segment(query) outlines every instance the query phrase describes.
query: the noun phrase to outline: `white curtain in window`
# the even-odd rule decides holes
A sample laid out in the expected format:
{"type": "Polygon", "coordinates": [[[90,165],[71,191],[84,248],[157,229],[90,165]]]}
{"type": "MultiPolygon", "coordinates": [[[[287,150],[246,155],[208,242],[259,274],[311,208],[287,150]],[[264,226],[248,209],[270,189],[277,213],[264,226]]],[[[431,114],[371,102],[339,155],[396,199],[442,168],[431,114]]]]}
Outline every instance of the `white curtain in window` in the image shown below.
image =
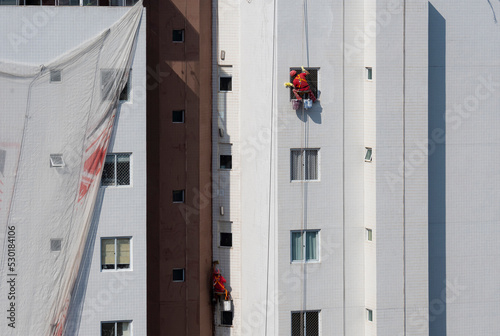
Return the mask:
{"type": "Polygon", "coordinates": [[[316,231],[312,231],[314,232],[306,232],[306,260],[316,260],[318,259],[317,252],[317,236],[318,232],[316,231]]]}
{"type": "Polygon", "coordinates": [[[318,150],[305,150],[305,179],[308,180],[316,180],[318,173],[317,175],[318,170],[317,161],[318,150]]]}
{"type": "Polygon", "coordinates": [[[101,253],[101,259],[102,265],[114,265],[110,268],[114,268],[115,260],[115,246],[114,239],[104,239],[102,240],[101,253]]]}
{"type": "Polygon", "coordinates": [[[128,238],[120,238],[122,239],[117,239],[117,253],[118,251],[117,259],[117,264],[119,264],[119,268],[129,268],[130,262],[130,239],[128,238]]]}
{"type": "Polygon", "coordinates": [[[302,232],[292,232],[292,238],[291,236],[292,242],[292,260],[303,260],[303,247],[302,236],[302,232]]]}
{"type": "Polygon", "coordinates": [[[291,150],[291,180],[303,180],[303,167],[302,169],[303,164],[302,162],[303,158],[301,150],[291,150]]]}

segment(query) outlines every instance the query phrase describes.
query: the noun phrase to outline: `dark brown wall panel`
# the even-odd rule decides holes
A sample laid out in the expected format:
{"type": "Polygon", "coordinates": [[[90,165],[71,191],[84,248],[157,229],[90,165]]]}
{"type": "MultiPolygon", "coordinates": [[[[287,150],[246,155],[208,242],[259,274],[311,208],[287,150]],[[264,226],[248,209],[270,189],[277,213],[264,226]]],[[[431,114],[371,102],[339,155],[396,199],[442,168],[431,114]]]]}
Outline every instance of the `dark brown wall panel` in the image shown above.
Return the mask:
{"type": "Polygon", "coordinates": [[[210,303],[210,270],[212,257],[211,218],[211,21],[211,1],[195,0],[150,1],[144,2],[147,9],[148,72],[148,123],[147,128],[148,154],[148,334],[153,336],[164,335],[212,335],[212,307],[210,303]],[[186,268],[185,283],[172,283],[172,268],[186,268]],[[185,110],[185,124],[172,124],[172,110],[185,110]],[[185,204],[172,203],[172,190],[185,189],[185,204]],[[184,43],[172,43],[172,29],[184,29],[184,43]],[[204,200],[200,207],[200,197],[204,200]]]}

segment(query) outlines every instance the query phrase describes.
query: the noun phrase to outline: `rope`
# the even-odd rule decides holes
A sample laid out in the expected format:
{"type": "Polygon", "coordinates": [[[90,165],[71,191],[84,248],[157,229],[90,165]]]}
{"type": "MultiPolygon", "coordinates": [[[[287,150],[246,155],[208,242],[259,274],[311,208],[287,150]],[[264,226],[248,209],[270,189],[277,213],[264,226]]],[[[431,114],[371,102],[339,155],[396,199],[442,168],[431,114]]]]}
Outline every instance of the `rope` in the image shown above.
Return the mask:
{"type": "Polygon", "coordinates": [[[276,81],[275,65],[276,61],[276,24],[277,2],[278,1],[274,0],[273,17],[273,37],[272,60],[271,92],[271,105],[270,128],[270,146],[269,181],[268,204],[268,221],[267,244],[267,254],[266,277],[266,295],[265,318],[265,336],[268,336],[268,317],[269,295],[269,279],[270,257],[270,240],[271,226],[272,184],[273,162],[273,157],[274,115],[274,96],[276,81]]]}

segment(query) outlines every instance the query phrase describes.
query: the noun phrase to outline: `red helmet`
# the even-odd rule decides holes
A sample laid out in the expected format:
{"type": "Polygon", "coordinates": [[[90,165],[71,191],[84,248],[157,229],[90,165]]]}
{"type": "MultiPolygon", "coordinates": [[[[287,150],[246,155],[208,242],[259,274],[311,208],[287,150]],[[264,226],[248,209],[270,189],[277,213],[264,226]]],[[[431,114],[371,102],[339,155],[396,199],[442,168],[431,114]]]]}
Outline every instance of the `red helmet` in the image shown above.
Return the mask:
{"type": "Polygon", "coordinates": [[[298,73],[294,70],[293,70],[291,71],[290,72],[290,76],[292,77],[296,75],[298,73]]]}

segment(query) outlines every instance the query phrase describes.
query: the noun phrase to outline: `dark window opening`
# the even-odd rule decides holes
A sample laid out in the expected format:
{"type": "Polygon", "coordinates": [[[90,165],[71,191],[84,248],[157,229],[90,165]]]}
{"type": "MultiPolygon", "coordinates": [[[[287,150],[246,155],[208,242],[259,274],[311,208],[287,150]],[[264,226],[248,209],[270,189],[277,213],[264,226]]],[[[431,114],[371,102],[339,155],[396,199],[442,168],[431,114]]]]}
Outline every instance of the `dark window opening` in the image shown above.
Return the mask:
{"type": "Polygon", "coordinates": [[[131,79],[131,72],[129,72],[129,76],[128,77],[127,82],[124,87],[120,94],[119,100],[123,102],[128,101],[129,101],[130,97],[131,79]]]}
{"type": "Polygon", "coordinates": [[[173,30],[172,39],[173,42],[184,42],[184,29],[179,29],[181,30],[173,30]]]}
{"type": "MultiPolygon", "coordinates": [[[[318,89],[318,73],[319,69],[315,68],[305,68],[309,73],[310,74],[306,76],[306,79],[312,92],[316,98],[319,98],[318,89]]],[[[290,71],[294,70],[298,73],[294,76],[290,76],[290,82],[292,83],[296,76],[302,72],[302,70],[299,66],[298,68],[290,68],[290,71]]],[[[293,93],[292,88],[290,88],[290,99],[295,99],[295,97],[293,93]]]]}
{"type": "Polygon", "coordinates": [[[232,247],[232,233],[225,232],[221,232],[220,235],[220,246],[227,247],[232,247]]]}
{"type": "Polygon", "coordinates": [[[223,169],[232,169],[232,155],[220,155],[220,168],[223,169]]]}
{"type": "Polygon", "coordinates": [[[185,273],[184,269],[173,269],[173,281],[176,282],[184,282],[185,278],[185,276],[184,278],[185,273]]]}
{"type": "Polygon", "coordinates": [[[373,78],[372,68],[371,67],[367,67],[366,70],[367,79],[370,80],[374,79],[373,78]]]}
{"type": "Polygon", "coordinates": [[[220,91],[232,91],[232,77],[220,77],[220,91]]]}
{"type": "Polygon", "coordinates": [[[222,311],[221,314],[221,324],[224,325],[232,325],[233,323],[233,312],[229,311],[222,311]]]}
{"type": "Polygon", "coordinates": [[[173,202],[176,203],[184,203],[184,190],[174,190],[173,193],[173,202]]]}
{"type": "Polygon", "coordinates": [[[52,252],[56,252],[61,251],[62,241],[62,239],[52,239],[50,240],[51,250],[52,252]]]}
{"type": "Polygon", "coordinates": [[[184,123],[184,110],[179,110],[175,111],[172,111],[172,122],[175,123],[184,123]]]}
{"type": "Polygon", "coordinates": [[[50,82],[61,82],[61,70],[51,70],[50,73],[50,82]]]}
{"type": "Polygon", "coordinates": [[[41,5],[41,1],[39,0],[25,0],[25,4],[26,6],[35,5],[41,5]]]}

